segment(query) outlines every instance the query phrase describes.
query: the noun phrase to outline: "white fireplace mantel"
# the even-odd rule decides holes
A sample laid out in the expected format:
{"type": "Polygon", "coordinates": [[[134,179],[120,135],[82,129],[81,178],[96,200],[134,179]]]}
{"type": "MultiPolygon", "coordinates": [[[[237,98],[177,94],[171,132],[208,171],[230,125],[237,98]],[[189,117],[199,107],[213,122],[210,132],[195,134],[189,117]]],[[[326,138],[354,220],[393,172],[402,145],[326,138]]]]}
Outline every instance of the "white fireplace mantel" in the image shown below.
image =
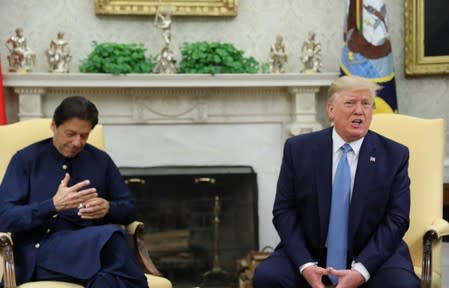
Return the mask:
{"type": "Polygon", "coordinates": [[[67,87],[100,88],[162,88],[208,87],[317,87],[328,86],[339,75],[336,73],[327,73],[305,74],[294,73],[276,74],[218,74],[214,75],[204,74],[176,74],[172,75],[162,74],[134,74],[122,75],[100,74],[76,73],[65,74],[47,73],[31,73],[27,74],[13,73],[6,73],[4,76],[4,84],[6,87],[39,88],[56,88],[67,87]]]}
{"type": "Polygon", "coordinates": [[[18,96],[19,107],[18,119],[23,120],[31,118],[50,117],[54,108],[63,97],[70,95],[83,95],[92,99],[100,109],[100,121],[105,124],[226,123],[280,122],[287,124],[292,135],[319,129],[322,126],[317,119],[316,104],[322,88],[327,88],[338,75],[337,73],[302,74],[295,73],[283,74],[219,74],[215,75],[193,74],[177,74],[173,75],[149,74],[112,75],[108,74],[88,74],[74,73],[66,74],[32,73],[26,74],[8,73],[4,74],[4,85],[11,88],[18,96]]]}

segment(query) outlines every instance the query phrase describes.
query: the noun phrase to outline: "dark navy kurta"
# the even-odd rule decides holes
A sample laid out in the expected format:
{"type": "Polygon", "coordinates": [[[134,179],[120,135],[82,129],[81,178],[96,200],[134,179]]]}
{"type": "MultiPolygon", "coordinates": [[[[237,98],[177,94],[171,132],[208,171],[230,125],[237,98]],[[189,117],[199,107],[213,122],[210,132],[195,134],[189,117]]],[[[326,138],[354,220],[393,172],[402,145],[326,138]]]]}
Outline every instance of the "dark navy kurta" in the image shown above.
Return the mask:
{"type": "Polygon", "coordinates": [[[26,147],[15,154],[10,162],[0,187],[0,231],[12,232],[13,237],[16,268],[16,278],[18,284],[31,280],[37,265],[46,269],[67,275],[79,279],[90,279],[101,269],[100,256],[101,249],[114,233],[123,233],[119,227],[107,223],[127,224],[136,219],[136,208],[134,199],[112,159],[104,152],[88,144],[84,148],[76,157],[69,159],[65,158],[56,150],[50,138],[26,147]],[[90,180],[90,186],[96,188],[99,197],[107,199],[110,205],[110,211],[103,220],[84,220],[77,215],[78,209],[68,210],[60,213],[56,212],[52,199],[67,171],[71,176],[69,186],[83,180],[90,180]]]}

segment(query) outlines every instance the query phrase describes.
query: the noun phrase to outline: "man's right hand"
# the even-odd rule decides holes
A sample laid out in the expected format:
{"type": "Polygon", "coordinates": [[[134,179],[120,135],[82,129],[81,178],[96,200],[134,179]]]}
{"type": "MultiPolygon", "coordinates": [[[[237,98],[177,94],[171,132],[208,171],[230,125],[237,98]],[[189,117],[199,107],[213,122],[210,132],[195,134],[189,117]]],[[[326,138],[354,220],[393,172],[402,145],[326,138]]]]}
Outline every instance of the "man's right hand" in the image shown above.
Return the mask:
{"type": "Polygon", "coordinates": [[[61,182],[56,193],[53,198],[53,203],[55,207],[58,212],[75,208],[77,208],[89,199],[97,197],[98,195],[95,188],[90,188],[82,189],[90,184],[90,181],[88,180],[81,181],[72,186],[68,187],[68,185],[70,178],[70,174],[66,173],[64,178],[61,182]]]}
{"type": "Polygon", "coordinates": [[[302,275],[306,280],[312,288],[323,288],[325,287],[322,281],[323,276],[328,274],[328,270],[323,268],[316,265],[313,265],[306,268],[302,271],[302,275]]]}

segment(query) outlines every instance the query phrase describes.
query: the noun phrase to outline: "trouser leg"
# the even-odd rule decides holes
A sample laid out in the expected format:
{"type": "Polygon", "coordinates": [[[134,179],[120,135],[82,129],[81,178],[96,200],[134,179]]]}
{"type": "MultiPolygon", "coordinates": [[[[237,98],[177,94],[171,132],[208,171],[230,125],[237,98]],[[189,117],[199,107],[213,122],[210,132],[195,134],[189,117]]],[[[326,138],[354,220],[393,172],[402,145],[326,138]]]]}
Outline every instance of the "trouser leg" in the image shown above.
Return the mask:
{"type": "Polygon", "coordinates": [[[119,233],[114,233],[103,248],[101,252],[101,269],[93,278],[89,280],[86,287],[91,288],[115,287],[118,288],[144,288],[148,287],[147,281],[143,271],[127,242],[127,240],[123,234],[119,233]]]}
{"type": "Polygon", "coordinates": [[[253,279],[253,288],[301,288],[310,287],[305,280],[300,274],[298,268],[294,267],[282,249],[278,249],[269,257],[259,264],[256,268],[253,279]]]}
{"type": "Polygon", "coordinates": [[[379,287],[390,288],[420,288],[420,281],[416,275],[412,272],[405,269],[399,268],[385,268],[379,270],[368,282],[364,287],[373,288],[379,287]]]}

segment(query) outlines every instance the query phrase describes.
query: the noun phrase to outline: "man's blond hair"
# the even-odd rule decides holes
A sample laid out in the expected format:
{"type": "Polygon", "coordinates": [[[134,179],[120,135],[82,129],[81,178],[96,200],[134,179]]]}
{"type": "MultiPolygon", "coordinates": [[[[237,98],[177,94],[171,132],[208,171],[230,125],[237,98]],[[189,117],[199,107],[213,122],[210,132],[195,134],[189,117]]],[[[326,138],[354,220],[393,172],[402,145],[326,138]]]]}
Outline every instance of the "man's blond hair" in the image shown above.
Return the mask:
{"type": "Polygon", "coordinates": [[[353,90],[368,90],[372,93],[373,101],[377,91],[381,89],[381,86],[371,80],[370,79],[356,76],[342,76],[333,81],[333,82],[329,88],[328,93],[328,102],[332,102],[337,94],[342,91],[353,90]]]}

